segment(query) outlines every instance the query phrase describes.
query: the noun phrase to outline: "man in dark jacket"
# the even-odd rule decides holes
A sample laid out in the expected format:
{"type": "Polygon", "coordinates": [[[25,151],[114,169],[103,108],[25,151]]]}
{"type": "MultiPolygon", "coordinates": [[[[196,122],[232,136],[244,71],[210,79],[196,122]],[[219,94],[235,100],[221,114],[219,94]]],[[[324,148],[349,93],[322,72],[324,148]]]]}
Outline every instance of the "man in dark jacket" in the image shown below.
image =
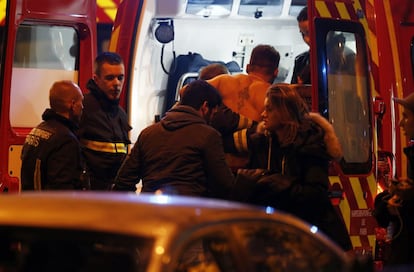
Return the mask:
{"type": "Polygon", "coordinates": [[[128,137],[128,133],[131,129],[125,111],[120,107],[119,102],[124,80],[124,65],[120,56],[116,53],[104,52],[95,59],[95,69],[93,77],[86,85],[90,92],[85,95],[84,104],[84,112],[81,119],[79,134],[91,179],[91,190],[108,190],[114,179],[119,168],[127,153],[127,148],[130,141],[128,137]]]}
{"type": "Polygon", "coordinates": [[[190,83],[184,91],[179,104],[173,107],[160,122],[153,124],[142,131],[130,154],[120,169],[114,185],[114,190],[124,190],[135,191],[135,186],[142,178],[142,192],[159,192],[170,194],[224,198],[228,198],[228,193],[234,182],[234,178],[226,163],[220,134],[208,124],[221,102],[221,97],[216,89],[203,80],[197,80],[190,83]]]}
{"type": "MultiPolygon", "coordinates": [[[[310,67],[310,52],[309,50],[302,53],[295,58],[294,69],[291,81],[292,84],[311,84],[310,67]]],[[[309,26],[308,19],[308,14],[307,7],[304,7],[300,12],[297,17],[298,26],[303,39],[306,44],[310,46],[309,26]]]]}
{"type": "Polygon", "coordinates": [[[22,190],[41,190],[88,189],[88,184],[84,170],[79,141],[75,134],[83,108],[82,100],[83,96],[79,87],[74,83],[70,81],[58,81],[53,84],[50,90],[49,98],[50,102],[50,109],[46,109],[42,116],[43,121],[27,135],[22,151],[21,157],[22,161],[21,176],[22,190]]]}

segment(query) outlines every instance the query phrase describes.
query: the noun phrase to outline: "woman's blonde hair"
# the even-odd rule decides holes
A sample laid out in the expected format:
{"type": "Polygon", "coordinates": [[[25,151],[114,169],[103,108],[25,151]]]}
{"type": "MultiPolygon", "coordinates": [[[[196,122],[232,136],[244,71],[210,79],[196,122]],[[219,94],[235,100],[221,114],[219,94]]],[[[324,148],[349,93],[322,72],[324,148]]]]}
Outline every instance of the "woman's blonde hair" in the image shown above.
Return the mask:
{"type": "Polygon", "coordinates": [[[292,85],[288,84],[281,83],[277,83],[270,86],[267,92],[266,96],[273,110],[278,111],[281,119],[278,121],[284,126],[283,139],[278,139],[282,145],[286,145],[291,143],[295,140],[300,122],[301,124],[304,119],[308,118],[309,111],[306,103],[292,85]]]}

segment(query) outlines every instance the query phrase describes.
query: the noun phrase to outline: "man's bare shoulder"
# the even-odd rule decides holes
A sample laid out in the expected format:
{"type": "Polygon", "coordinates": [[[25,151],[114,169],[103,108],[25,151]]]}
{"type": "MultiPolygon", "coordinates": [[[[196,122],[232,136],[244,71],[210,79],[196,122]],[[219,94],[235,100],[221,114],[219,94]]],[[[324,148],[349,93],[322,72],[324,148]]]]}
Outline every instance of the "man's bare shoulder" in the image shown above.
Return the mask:
{"type": "Polygon", "coordinates": [[[260,79],[254,78],[251,83],[249,88],[252,89],[256,89],[263,90],[267,91],[267,90],[271,85],[270,83],[260,79]]]}
{"type": "Polygon", "coordinates": [[[249,77],[245,74],[221,74],[223,75],[219,75],[209,80],[207,80],[207,82],[215,87],[219,86],[221,84],[226,84],[234,82],[237,82],[243,79],[249,77]]]}

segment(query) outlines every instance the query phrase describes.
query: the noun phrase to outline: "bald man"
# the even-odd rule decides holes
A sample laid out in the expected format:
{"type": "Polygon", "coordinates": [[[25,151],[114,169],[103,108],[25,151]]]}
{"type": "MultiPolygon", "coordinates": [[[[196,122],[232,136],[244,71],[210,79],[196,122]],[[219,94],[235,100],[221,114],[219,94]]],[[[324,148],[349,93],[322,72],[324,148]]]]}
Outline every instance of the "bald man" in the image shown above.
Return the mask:
{"type": "Polygon", "coordinates": [[[79,86],[71,81],[63,80],[54,83],[50,89],[49,96],[50,108],[46,109],[42,115],[43,121],[27,135],[22,151],[21,157],[22,161],[21,176],[21,182],[22,190],[65,190],[88,189],[88,181],[85,174],[84,163],[81,153],[79,141],[76,134],[83,108],[83,95],[79,86]]]}

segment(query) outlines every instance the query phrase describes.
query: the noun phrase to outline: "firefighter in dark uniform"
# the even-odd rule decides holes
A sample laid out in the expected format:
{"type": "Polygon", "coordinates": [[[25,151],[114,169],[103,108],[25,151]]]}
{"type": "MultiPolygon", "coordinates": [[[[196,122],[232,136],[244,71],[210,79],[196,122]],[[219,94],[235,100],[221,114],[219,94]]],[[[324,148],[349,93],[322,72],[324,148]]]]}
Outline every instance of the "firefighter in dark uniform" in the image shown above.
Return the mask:
{"type": "Polygon", "coordinates": [[[132,128],[128,123],[127,115],[119,104],[119,100],[124,81],[124,65],[122,59],[117,53],[105,52],[95,58],[93,78],[88,81],[87,86],[89,93],[85,94],[84,103],[84,112],[80,124],[79,136],[90,175],[91,185],[91,190],[108,190],[114,179],[121,164],[127,154],[129,141],[128,133],[132,128]]]}
{"type": "Polygon", "coordinates": [[[21,155],[22,164],[21,171],[21,190],[84,190],[89,188],[88,181],[81,152],[80,145],[76,133],[83,107],[82,103],[83,95],[79,87],[71,81],[64,80],[55,82],[52,86],[49,93],[50,108],[46,109],[42,115],[43,121],[28,134],[24,143],[21,155]]]}

